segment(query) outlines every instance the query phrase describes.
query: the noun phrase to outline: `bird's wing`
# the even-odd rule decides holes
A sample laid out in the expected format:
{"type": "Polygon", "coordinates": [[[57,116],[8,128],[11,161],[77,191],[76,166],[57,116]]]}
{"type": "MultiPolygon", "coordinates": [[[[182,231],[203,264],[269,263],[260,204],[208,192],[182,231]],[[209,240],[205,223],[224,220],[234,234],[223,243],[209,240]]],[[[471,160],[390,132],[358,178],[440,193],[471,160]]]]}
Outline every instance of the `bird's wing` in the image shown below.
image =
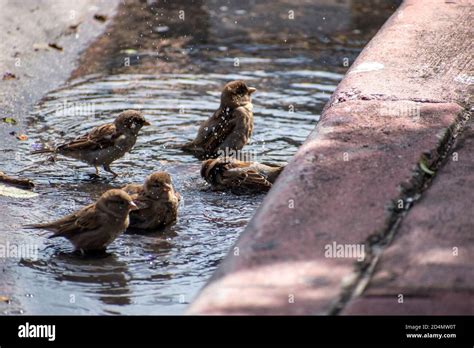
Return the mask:
{"type": "Polygon", "coordinates": [[[56,221],[57,230],[54,237],[63,236],[74,235],[94,230],[101,226],[101,222],[96,213],[95,205],[89,205],[79,211],[64,218],[60,220],[56,221]]]}
{"type": "Polygon", "coordinates": [[[114,145],[114,141],[122,134],[117,131],[114,124],[106,124],[101,126],[100,126],[93,129],[89,132],[75,139],[68,143],[58,146],[58,150],[70,151],[81,150],[85,150],[92,151],[106,148],[114,145]]]}
{"type": "Polygon", "coordinates": [[[224,110],[218,110],[211,120],[205,124],[205,131],[200,138],[195,140],[201,148],[202,147],[206,152],[210,153],[214,152],[219,145],[232,133],[235,127],[235,123],[230,119],[224,110]]]}
{"type": "Polygon", "coordinates": [[[138,210],[131,211],[129,216],[130,218],[130,226],[146,223],[147,221],[150,222],[151,220],[156,218],[155,215],[156,215],[154,210],[148,210],[153,207],[153,200],[145,196],[141,195],[137,195],[133,197],[133,202],[138,206],[138,210]]]}
{"type": "Polygon", "coordinates": [[[252,190],[269,190],[272,185],[264,176],[255,170],[251,169],[236,168],[232,168],[222,173],[222,177],[223,183],[230,186],[239,187],[252,190]]]}
{"type": "Polygon", "coordinates": [[[74,224],[75,225],[73,229],[75,233],[80,233],[89,231],[94,230],[100,228],[103,222],[98,215],[94,205],[91,205],[81,210],[76,214],[77,218],[74,224]]]}
{"type": "Polygon", "coordinates": [[[138,194],[132,196],[133,201],[137,206],[140,210],[146,209],[151,207],[153,204],[153,200],[143,195],[138,194]]]}
{"type": "Polygon", "coordinates": [[[222,131],[222,141],[218,144],[219,148],[216,150],[224,150],[229,149],[240,150],[246,145],[250,138],[253,128],[253,116],[252,112],[243,107],[239,107],[231,111],[231,116],[228,122],[226,129],[222,131]]]}
{"type": "Polygon", "coordinates": [[[100,227],[100,219],[98,219],[95,209],[95,205],[93,204],[83,208],[79,211],[52,222],[40,224],[29,225],[25,228],[39,228],[49,230],[55,233],[50,237],[55,237],[72,235],[89,231],[96,229],[100,227]]]}

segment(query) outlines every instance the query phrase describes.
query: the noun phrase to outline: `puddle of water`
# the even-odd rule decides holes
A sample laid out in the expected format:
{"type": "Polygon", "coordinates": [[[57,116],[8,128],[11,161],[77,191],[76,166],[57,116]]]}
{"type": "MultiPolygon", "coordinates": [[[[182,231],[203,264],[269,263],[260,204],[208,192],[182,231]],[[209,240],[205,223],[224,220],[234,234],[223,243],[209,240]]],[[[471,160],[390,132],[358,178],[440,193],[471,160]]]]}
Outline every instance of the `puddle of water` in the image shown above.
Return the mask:
{"type": "MultiPolygon", "coordinates": [[[[327,91],[332,89],[342,76],[335,74],[325,77],[313,76],[304,78],[297,69],[293,73],[277,71],[268,74],[264,84],[261,76],[250,71],[231,76],[215,74],[197,75],[117,75],[96,77],[72,84],[67,88],[49,94],[37,108],[34,119],[29,128],[30,137],[39,142],[57,141],[59,134],[80,134],[99,123],[112,121],[117,113],[126,108],[140,108],[153,125],[143,129],[134,150],[112,167],[122,175],[114,181],[91,181],[88,174],[94,169],[82,163],[63,158],[55,164],[45,163],[31,169],[29,176],[34,176],[41,198],[34,201],[35,208],[31,220],[47,220],[60,217],[98,197],[104,190],[131,182],[141,182],[148,173],[158,170],[166,170],[172,174],[176,187],[183,197],[178,222],[164,231],[143,236],[125,235],[112,244],[109,250],[111,257],[95,260],[82,260],[67,254],[71,249],[67,241],[47,240],[41,231],[37,233],[43,246],[37,261],[22,261],[22,278],[35,277],[36,289],[30,290],[41,305],[33,311],[64,314],[91,313],[179,313],[195,294],[230,248],[264,196],[234,196],[230,194],[210,192],[199,175],[200,163],[195,158],[175,149],[167,149],[168,144],[184,141],[193,137],[200,121],[206,118],[217,108],[221,86],[230,79],[244,79],[260,89],[254,99],[255,119],[255,132],[246,150],[255,155],[260,161],[286,162],[296,151],[296,146],[277,139],[285,136],[302,142],[314,126],[319,116],[313,112],[319,110],[329,97],[327,91]],[[292,112],[288,112],[288,105],[303,105],[292,112]],[[303,85],[288,89],[289,82],[303,85]],[[75,300],[74,307],[69,302],[72,294],[75,300]],[[94,114],[83,115],[86,110],[94,114]]],[[[31,206],[31,201],[23,201],[24,206],[31,206]]]]}
{"type": "MultiPolygon", "coordinates": [[[[245,149],[255,155],[258,161],[287,162],[298,148],[281,138],[302,142],[317,123],[320,112],[343,75],[340,66],[322,64],[321,57],[329,57],[342,49],[359,52],[367,38],[339,47],[316,51],[311,47],[299,46],[289,53],[280,44],[279,38],[256,44],[238,42],[239,36],[233,36],[223,42],[218,40],[195,46],[189,55],[194,62],[194,73],[147,74],[139,73],[127,74],[120,71],[110,75],[95,75],[72,81],[68,86],[48,94],[33,111],[28,130],[30,141],[18,144],[14,168],[30,166],[37,159],[28,154],[34,142],[55,142],[81,134],[98,124],[112,121],[123,109],[141,109],[153,126],[144,128],[132,152],[113,164],[112,168],[121,175],[113,181],[91,180],[88,175],[95,169],[80,162],[63,158],[56,163],[38,164],[23,173],[37,183],[38,198],[20,201],[1,197],[4,212],[13,222],[3,226],[11,241],[39,245],[38,259],[25,258],[8,264],[10,278],[14,280],[22,306],[28,314],[181,314],[227,253],[263,199],[263,195],[243,196],[211,192],[199,175],[200,161],[178,150],[167,148],[167,144],[184,142],[195,136],[199,122],[210,116],[218,106],[221,87],[230,80],[241,79],[258,88],[253,100],[255,120],[253,137],[245,149]],[[59,218],[97,199],[104,190],[134,182],[141,182],[146,175],[156,170],[166,170],[172,175],[175,186],[183,198],[178,222],[163,231],[145,235],[123,235],[108,248],[109,257],[83,259],[70,254],[72,248],[66,240],[49,240],[45,232],[21,230],[22,224],[59,218]],[[239,68],[235,69],[233,57],[239,57],[239,68]]],[[[7,170],[14,167],[8,163],[0,163],[7,170]]]]}

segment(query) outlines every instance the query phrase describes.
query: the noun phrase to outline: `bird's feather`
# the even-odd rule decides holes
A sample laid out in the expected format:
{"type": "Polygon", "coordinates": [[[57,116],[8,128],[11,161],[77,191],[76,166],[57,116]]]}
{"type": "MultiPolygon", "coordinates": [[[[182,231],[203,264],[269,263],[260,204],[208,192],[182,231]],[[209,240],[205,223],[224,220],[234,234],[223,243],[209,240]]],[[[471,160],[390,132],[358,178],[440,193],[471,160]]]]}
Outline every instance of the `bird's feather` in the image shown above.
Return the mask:
{"type": "Polygon", "coordinates": [[[75,151],[82,150],[93,151],[103,149],[109,147],[114,146],[115,140],[123,134],[117,131],[115,126],[112,124],[106,124],[95,128],[91,131],[69,142],[62,145],[58,146],[58,151],[75,151]]]}

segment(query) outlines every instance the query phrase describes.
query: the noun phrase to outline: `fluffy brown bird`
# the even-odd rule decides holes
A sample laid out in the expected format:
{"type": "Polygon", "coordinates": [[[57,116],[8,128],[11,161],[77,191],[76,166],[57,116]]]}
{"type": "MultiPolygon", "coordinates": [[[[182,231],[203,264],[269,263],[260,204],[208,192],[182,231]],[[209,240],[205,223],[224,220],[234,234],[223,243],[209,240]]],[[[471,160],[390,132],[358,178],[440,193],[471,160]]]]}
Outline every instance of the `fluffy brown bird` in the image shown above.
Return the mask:
{"type": "Polygon", "coordinates": [[[244,81],[239,80],[230,82],[225,85],[221,95],[221,103],[219,107],[212,116],[201,124],[196,137],[193,141],[181,146],[182,150],[192,153],[200,159],[213,158],[220,156],[224,156],[232,151],[239,151],[246,145],[250,138],[253,128],[253,107],[251,101],[251,94],[255,92],[257,88],[248,87],[244,81]]]}
{"type": "Polygon", "coordinates": [[[284,168],[284,166],[274,165],[269,165],[256,162],[246,162],[240,161],[230,158],[225,158],[221,157],[216,159],[208,159],[202,163],[201,171],[201,175],[211,186],[212,190],[219,191],[226,190],[230,190],[235,193],[248,193],[265,192],[269,190],[276,179],[284,168]]]}
{"type": "Polygon", "coordinates": [[[96,203],[87,206],[61,219],[52,222],[25,226],[27,228],[46,229],[55,233],[49,238],[63,237],[69,240],[74,246],[76,250],[80,250],[84,252],[98,251],[102,251],[122,233],[126,230],[129,224],[129,212],[137,208],[132,199],[126,192],[118,189],[113,189],[105,192],[96,203]]]}
{"type": "Polygon", "coordinates": [[[178,208],[180,197],[173,187],[171,177],[167,172],[155,172],[147,177],[143,185],[133,184],[129,184],[122,189],[129,194],[137,205],[139,209],[130,213],[130,227],[135,229],[150,230],[154,230],[172,223],[176,221],[178,208]]]}
{"type": "Polygon", "coordinates": [[[118,175],[110,169],[110,164],[123,156],[132,149],[136,142],[140,129],[144,126],[151,125],[145,119],[141,112],[134,110],[128,110],[119,114],[113,123],[105,124],[94,128],[89,132],[69,142],[60,145],[52,149],[43,149],[32,152],[33,154],[46,153],[60,154],[69,157],[85,162],[94,166],[96,170],[96,175],[99,176],[99,171],[98,166],[103,166],[104,170],[111,173],[116,177],[118,175]]]}

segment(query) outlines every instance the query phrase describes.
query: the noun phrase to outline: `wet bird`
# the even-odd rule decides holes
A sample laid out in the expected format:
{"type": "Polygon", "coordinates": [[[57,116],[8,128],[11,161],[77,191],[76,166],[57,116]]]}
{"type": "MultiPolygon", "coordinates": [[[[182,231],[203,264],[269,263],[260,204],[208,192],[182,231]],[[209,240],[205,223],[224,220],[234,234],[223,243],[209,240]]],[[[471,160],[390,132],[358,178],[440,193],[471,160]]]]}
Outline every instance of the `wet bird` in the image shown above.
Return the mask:
{"type": "Polygon", "coordinates": [[[139,208],[130,213],[130,227],[134,229],[149,230],[153,230],[170,224],[176,221],[180,195],[174,189],[170,175],[165,172],[155,172],[147,177],[143,185],[135,184],[129,184],[122,188],[126,192],[130,195],[139,208]]]}
{"type": "Polygon", "coordinates": [[[124,191],[117,189],[112,189],[103,193],[96,203],[87,206],[74,213],[53,222],[29,225],[24,228],[46,229],[55,233],[49,238],[63,237],[69,240],[77,250],[84,252],[102,251],[122,233],[126,230],[129,224],[129,212],[137,208],[131,197],[124,191]]]}
{"type": "Polygon", "coordinates": [[[237,194],[244,193],[250,193],[265,192],[269,190],[285,166],[272,164],[266,164],[255,162],[245,162],[230,158],[221,157],[216,159],[208,159],[202,163],[201,172],[201,176],[211,185],[211,189],[217,191],[229,190],[237,194]]]}
{"type": "Polygon", "coordinates": [[[123,156],[132,149],[136,142],[140,129],[144,126],[151,125],[145,119],[141,112],[134,110],[128,110],[119,114],[113,123],[108,123],[94,128],[89,132],[69,142],[57,146],[53,149],[47,148],[31,152],[34,154],[49,153],[58,154],[76,159],[85,162],[94,166],[96,170],[96,175],[99,176],[99,171],[98,166],[103,166],[104,170],[111,173],[116,177],[118,174],[111,170],[110,164],[123,156]]]}
{"type": "Polygon", "coordinates": [[[200,159],[213,158],[220,156],[228,156],[229,153],[240,151],[249,140],[253,129],[253,107],[251,101],[251,94],[255,92],[257,88],[248,87],[244,81],[238,80],[227,83],[224,87],[221,96],[221,102],[219,107],[212,116],[201,124],[196,137],[193,141],[180,146],[183,150],[191,153],[200,159]]]}

